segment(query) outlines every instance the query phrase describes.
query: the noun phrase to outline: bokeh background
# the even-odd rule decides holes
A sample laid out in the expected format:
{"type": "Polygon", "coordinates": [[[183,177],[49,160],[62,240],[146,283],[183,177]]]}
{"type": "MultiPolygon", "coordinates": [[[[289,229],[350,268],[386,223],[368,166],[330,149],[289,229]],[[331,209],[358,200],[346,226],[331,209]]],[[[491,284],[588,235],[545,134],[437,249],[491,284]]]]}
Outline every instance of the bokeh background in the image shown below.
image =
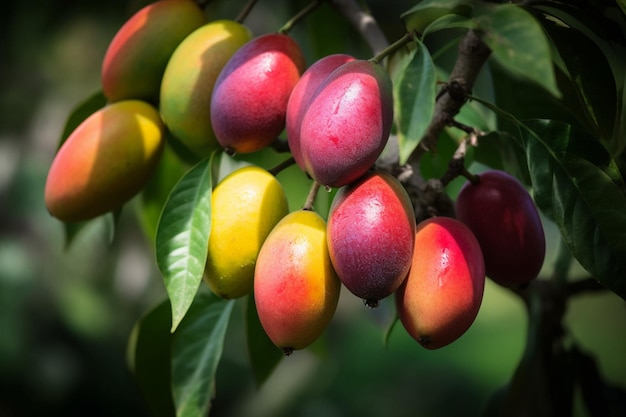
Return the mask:
{"type": "MultiPolygon", "coordinates": [[[[42,197],[45,179],[67,116],[81,101],[99,89],[99,68],[108,42],[125,19],[147,1],[36,0],[6,3],[0,16],[0,416],[145,416],[149,415],[127,364],[126,353],[128,338],[136,321],[165,297],[165,289],[155,263],[152,247],[137,221],[134,201],[124,209],[115,235],[103,219],[92,222],[82,230],[70,246],[65,245],[64,226],[47,214],[42,197]]],[[[459,341],[439,351],[425,351],[397,325],[385,346],[382,338],[393,316],[393,305],[386,299],[378,310],[369,310],[344,290],[338,312],[322,343],[283,359],[270,379],[260,388],[255,387],[248,365],[242,328],[243,304],[236,307],[227,336],[224,357],[218,368],[216,394],[212,416],[291,416],[477,416],[490,394],[509,380],[524,349],[527,325],[525,309],[520,299],[488,281],[481,311],[474,325],[459,341]]],[[[612,293],[596,293],[579,297],[570,304],[566,317],[569,338],[595,357],[603,375],[610,382],[626,388],[626,305],[612,293]]],[[[330,14],[319,13],[292,31],[310,55],[350,50],[362,55],[368,52],[355,33],[330,14]]],[[[260,1],[246,22],[258,34],[275,30],[306,2],[260,1]]],[[[411,1],[394,1],[394,8],[380,0],[368,2],[391,40],[401,29],[397,12],[408,9],[411,1]]],[[[243,5],[243,1],[216,1],[207,8],[215,17],[233,18],[243,5]]],[[[557,236],[553,225],[546,223],[549,250],[544,271],[549,272],[557,236]]],[[[576,415],[586,415],[578,404],[576,415]]]]}

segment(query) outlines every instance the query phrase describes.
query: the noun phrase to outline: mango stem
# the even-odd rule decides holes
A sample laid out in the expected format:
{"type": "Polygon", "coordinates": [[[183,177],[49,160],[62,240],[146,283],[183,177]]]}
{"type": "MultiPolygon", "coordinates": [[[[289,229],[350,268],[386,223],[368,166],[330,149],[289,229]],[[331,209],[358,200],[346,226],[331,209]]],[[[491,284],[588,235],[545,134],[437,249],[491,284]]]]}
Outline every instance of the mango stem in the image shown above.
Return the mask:
{"type": "Polygon", "coordinates": [[[322,0],[314,0],[301,10],[283,25],[277,32],[286,35],[293,27],[297,23],[318,7],[322,4],[322,0]]]}
{"type": "Polygon", "coordinates": [[[321,186],[321,184],[316,181],[313,181],[311,188],[304,204],[302,208],[304,210],[313,211],[313,205],[315,201],[316,197],[321,186]]]}

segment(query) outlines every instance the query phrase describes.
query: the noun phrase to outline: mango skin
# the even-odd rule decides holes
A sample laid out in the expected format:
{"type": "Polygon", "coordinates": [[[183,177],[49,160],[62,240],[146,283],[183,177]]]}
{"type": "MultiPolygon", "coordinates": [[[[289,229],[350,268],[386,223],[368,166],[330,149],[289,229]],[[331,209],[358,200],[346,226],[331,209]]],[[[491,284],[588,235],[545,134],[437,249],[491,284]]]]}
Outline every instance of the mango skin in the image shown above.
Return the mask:
{"type": "Polygon", "coordinates": [[[304,349],[320,337],[329,324],[336,310],[341,288],[341,284],[331,264],[326,243],[326,223],[316,212],[304,210],[299,210],[291,213],[281,220],[271,232],[260,251],[256,266],[254,282],[254,294],[259,320],[270,340],[288,356],[293,350],[304,349]]]}
{"type": "Polygon", "coordinates": [[[164,127],[157,110],[151,104],[137,100],[124,100],[107,105],[84,120],[70,135],[60,148],[54,158],[48,173],[45,188],[45,203],[50,214],[62,221],[73,222],[89,220],[120,207],[138,193],[147,182],[159,162],[164,146],[164,127]]]}
{"type": "Polygon", "coordinates": [[[105,53],[101,70],[101,82],[104,95],[112,102],[127,99],[141,99],[156,105],[158,103],[161,80],[167,63],[178,44],[191,32],[206,22],[204,11],[192,0],[160,0],[144,7],[131,16],[120,28],[114,36],[105,53]]]}
{"type": "Polygon", "coordinates": [[[211,101],[211,122],[218,142],[229,153],[250,153],[255,152],[269,145],[285,129],[287,104],[291,93],[305,68],[305,61],[302,50],[295,40],[289,36],[278,33],[269,33],[253,39],[240,48],[226,64],[215,83],[211,101]]]}
{"type": "Polygon", "coordinates": [[[489,170],[478,175],[479,181],[476,185],[466,181],[457,197],[456,204],[457,218],[469,226],[478,239],[483,252],[487,276],[495,282],[508,286],[528,284],[538,276],[544,262],[546,247],[544,231],[538,211],[529,193],[515,177],[503,171],[489,170]]]}
{"type": "Polygon", "coordinates": [[[411,201],[406,191],[399,181],[389,173],[381,171],[369,173],[358,181],[339,189],[332,202],[328,217],[328,244],[330,256],[334,267],[341,281],[350,292],[363,299],[367,306],[374,307],[378,306],[378,301],[392,294],[401,285],[410,268],[413,254],[416,223],[415,216],[411,201]]]}
{"type": "Polygon", "coordinates": [[[406,279],[395,294],[396,307],[401,322],[408,333],[424,347],[431,350],[440,348],[450,344],[462,336],[474,322],[481,305],[484,291],[485,277],[484,263],[480,246],[470,229],[460,221],[447,217],[434,217],[420,222],[417,227],[415,239],[415,246],[411,269],[406,279]]]}
{"type": "Polygon", "coordinates": [[[319,86],[329,74],[344,63],[354,60],[355,59],[352,55],[338,53],[329,55],[321,58],[313,64],[303,73],[291,94],[288,103],[286,117],[286,134],[290,150],[298,166],[304,171],[306,170],[300,149],[300,130],[303,116],[311,100],[319,86]]]}
{"type": "Polygon", "coordinates": [[[281,185],[276,178],[267,171],[257,166],[247,166],[238,169],[226,176],[215,188],[212,193],[212,223],[207,252],[207,259],[204,274],[204,280],[215,294],[223,298],[230,299],[239,298],[252,292],[255,266],[261,246],[272,229],[288,212],[287,198],[281,185]]]}
{"type": "Polygon", "coordinates": [[[303,117],[300,132],[300,147],[304,164],[309,175],[322,185],[330,187],[340,187],[354,181],[370,169],[382,152],[388,140],[393,120],[393,100],[391,79],[382,66],[375,62],[364,60],[355,60],[343,64],[329,75],[318,88],[303,117]]]}
{"type": "Polygon", "coordinates": [[[212,128],[210,116],[211,112],[210,101],[216,79],[226,63],[238,48],[253,38],[252,32],[240,23],[228,20],[218,20],[206,24],[195,30],[180,43],[169,60],[162,79],[160,94],[160,110],[166,126],[178,141],[200,159],[209,155],[218,145],[212,128]]]}

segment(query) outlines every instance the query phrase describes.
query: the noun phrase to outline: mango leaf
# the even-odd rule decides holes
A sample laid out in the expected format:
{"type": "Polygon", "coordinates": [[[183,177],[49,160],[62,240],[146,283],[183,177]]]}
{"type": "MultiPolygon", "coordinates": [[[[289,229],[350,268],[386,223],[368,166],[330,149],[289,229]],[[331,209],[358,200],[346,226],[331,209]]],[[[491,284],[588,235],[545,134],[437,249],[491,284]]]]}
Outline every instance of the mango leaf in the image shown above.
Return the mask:
{"type": "Polygon", "coordinates": [[[609,63],[602,51],[592,40],[578,30],[560,22],[556,16],[552,16],[552,19],[545,19],[541,22],[555,45],[562,60],[569,79],[573,84],[574,96],[569,98],[569,104],[576,101],[581,109],[582,116],[587,118],[597,131],[599,136],[608,142],[611,138],[615,120],[618,100],[616,83],[609,63]]]}
{"type": "Polygon", "coordinates": [[[175,415],[174,404],[171,389],[171,354],[172,336],[170,332],[171,320],[171,309],[169,300],[165,300],[141,317],[135,325],[130,336],[128,346],[128,362],[152,416],[157,417],[171,417],[175,415]]]}
{"type": "Polygon", "coordinates": [[[426,47],[420,43],[418,48],[411,52],[412,57],[404,69],[400,73],[399,78],[394,84],[394,97],[395,107],[394,112],[396,119],[399,150],[400,164],[405,164],[409,156],[417,146],[429,123],[434,112],[436,93],[436,73],[434,64],[426,47]]]}
{"type": "Polygon", "coordinates": [[[179,182],[175,185],[166,202],[157,227],[155,242],[157,263],[163,277],[172,308],[172,333],[176,328],[185,315],[195,296],[201,282],[206,261],[208,241],[211,228],[212,165],[213,155],[197,164],[183,176],[179,182]]]}
{"type": "Polygon", "coordinates": [[[423,0],[401,15],[401,17],[408,31],[415,31],[422,34],[430,24],[442,17],[451,14],[456,14],[462,16],[469,16],[475,2],[471,0],[423,0]]]}
{"type": "Polygon", "coordinates": [[[423,30],[422,35],[422,40],[429,34],[434,33],[441,30],[447,29],[460,28],[473,29],[477,28],[477,24],[469,17],[464,15],[454,14],[447,14],[440,17],[433,21],[423,30]]]}
{"type": "Polygon", "coordinates": [[[246,338],[249,357],[254,377],[257,387],[260,387],[269,377],[276,366],[284,356],[283,352],[269,339],[262,326],[258,317],[254,298],[251,294],[247,299],[245,320],[246,328],[246,338]]]}
{"type": "Polygon", "coordinates": [[[204,417],[208,415],[210,408],[210,402],[215,386],[215,374],[222,354],[225,335],[235,300],[228,300],[222,299],[208,291],[199,292],[173,337],[172,354],[172,392],[176,409],[176,417],[204,417]]]}
{"type": "Polygon", "coordinates": [[[511,73],[531,80],[540,85],[557,98],[561,96],[557,85],[553,68],[549,44],[541,26],[531,14],[518,6],[510,4],[501,4],[496,6],[481,8],[481,12],[473,18],[482,32],[482,40],[491,48],[493,58],[511,73]]]}
{"type": "Polygon", "coordinates": [[[140,195],[138,209],[139,213],[139,217],[143,230],[149,241],[155,241],[157,226],[166,201],[174,187],[178,182],[190,168],[178,155],[167,141],[161,157],[155,171],[143,188],[140,195]]]}
{"type": "Polygon", "coordinates": [[[76,128],[81,123],[89,116],[103,107],[107,104],[107,100],[102,91],[97,91],[76,106],[71,112],[67,119],[59,141],[58,147],[60,148],[61,146],[69,136],[76,128]]]}
{"type": "Polygon", "coordinates": [[[626,187],[615,162],[601,144],[587,134],[568,125],[554,121],[531,121],[523,134],[535,200],[540,209],[554,220],[560,230],[565,243],[582,266],[598,281],[622,297],[626,298],[626,217],[626,187]]]}

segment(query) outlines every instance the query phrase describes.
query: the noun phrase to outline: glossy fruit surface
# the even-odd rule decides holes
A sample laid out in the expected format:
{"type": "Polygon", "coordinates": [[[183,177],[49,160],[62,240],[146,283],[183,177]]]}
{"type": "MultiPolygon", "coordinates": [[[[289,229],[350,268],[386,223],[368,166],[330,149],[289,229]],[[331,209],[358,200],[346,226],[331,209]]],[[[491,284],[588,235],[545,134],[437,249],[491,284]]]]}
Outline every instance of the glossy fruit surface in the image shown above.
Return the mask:
{"type": "Polygon", "coordinates": [[[331,205],[328,220],[328,245],[333,265],[339,277],[348,290],[365,301],[366,305],[373,307],[377,306],[379,300],[388,296],[398,288],[406,276],[411,264],[416,225],[413,208],[407,192],[396,178],[385,172],[374,172],[367,175],[360,180],[339,189],[331,205]]]}
{"type": "Polygon", "coordinates": [[[409,334],[423,346],[428,349],[437,349],[450,344],[463,335],[473,323],[479,311],[483,296],[485,279],[484,264],[480,247],[470,229],[458,220],[447,217],[435,217],[420,222],[417,227],[412,265],[407,278],[395,294],[396,307],[402,324],[409,334]]]}
{"type": "Polygon", "coordinates": [[[197,29],[184,39],[172,54],[164,73],[160,93],[160,111],[166,125],[176,139],[199,158],[207,157],[217,144],[211,124],[211,96],[215,82],[221,70],[236,50],[252,38],[250,30],[241,24],[231,20],[218,20],[206,24],[197,29]]]}
{"type": "Polygon", "coordinates": [[[300,147],[305,167],[310,176],[324,186],[339,187],[354,181],[371,168],[387,143],[393,121],[393,108],[392,83],[386,71],[377,63],[366,60],[355,60],[341,65],[325,79],[311,100],[304,114],[300,131],[300,147]]]}
{"type": "Polygon", "coordinates": [[[301,155],[300,146],[300,129],[303,115],[311,99],[319,86],[329,74],[343,64],[356,59],[350,55],[344,54],[331,54],[320,59],[310,66],[302,75],[300,79],[294,88],[288,102],[286,117],[286,134],[290,150],[298,166],[304,171],[307,171],[301,155]]]}
{"type": "Polygon", "coordinates": [[[230,153],[248,153],[258,151],[271,143],[284,130],[287,105],[291,93],[305,67],[303,52],[295,40],[289,36],[277,33],[271,33],[254,38],[239,49],[226,64],[215,83],[211,101],[211,122],[218,142],[230,153]]]}
{"type": "Polygon", "coordinates": [[[207,261],[204,273],[204,279],[215,294],[227,299],[238,298],[252,291],[255,265],[261,246],[272,229],[288,212],[287,200],[281,184],[268,171],[256,166],[247,166],[234,171],[223,179],[214,189],[212,195],[212,223],[208,246],[207,261]]]}
{"type": "Polygon", "coordinates": [[[161,0],[145,6],[128,19],[117,32],[110,43],[104,57],[101,73],[102,88],[105,96],[111,101],[127,99],[141,99],[157,104],[162,76],[170,56],[181,41],[194,30],[206,22],[205,14],[195,1],[187,0],[161,0]]]}
{"type": "Polygon", "coordinates": [[[70,135],[56,154],[48,173],[45,189],[45,201],[50,214],[62,221],[73,222],[88,220],[120,207],[138,193],[150,177],[160,158],[164,144],[163,133],[164,127],[157,111],[151,104],[137,100],[124,100],[109,105],[96,112],[83,121],[70,135]]]}
{"type": "Polygon", "coordinates": [[[295,350],[305,348],[315,341],[326,329],[335,312],[338,302],[341,286],[330,261],[326,240],[326,223],[316,212],[304,210],[299,210],[289,214],[277,224],[266,240],[258,257],[254,281],[254,295],[259,319],[265,331],[274,344],[288,354],[295,350]]]}
{"type": "Polygon", "coordinates": [[[546,248],[545,235],[539,214],[530,194],[516,178],[503,171],[491,170],[479,174],[479,181],[476,185],[468,181],[462,188],[457,198],[456,204],[457,218],[465,223],[473,231],[481,246],[485,260],[486,273],[489,278],[504,285],[525,284],[536,278],[540,271],[544,261],[546,248]]]}

